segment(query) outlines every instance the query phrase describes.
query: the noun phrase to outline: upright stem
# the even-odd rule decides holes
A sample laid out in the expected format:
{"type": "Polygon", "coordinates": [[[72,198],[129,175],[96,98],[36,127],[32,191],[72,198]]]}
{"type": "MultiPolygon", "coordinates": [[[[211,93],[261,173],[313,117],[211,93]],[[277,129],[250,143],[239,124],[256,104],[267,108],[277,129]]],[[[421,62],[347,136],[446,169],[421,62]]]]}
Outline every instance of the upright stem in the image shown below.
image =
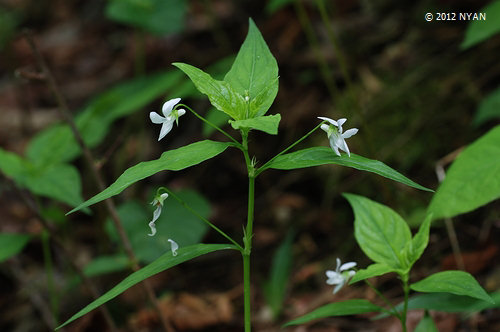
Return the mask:
{"type": "Polygon", "coordinates": [[[404,294],[404,306],[403,311],[400,318],[402,326],[402,331],[405,332],[407,331],[406,322],[408,306],[409,289],[408,280],[408,275],[403,275],[402,278],[404,294]]]}
{"type": "Polygon", "coordinates": [[[243,260],[244,297],[244,332],[251,332],[251,295],[250,272],[250,259],[252,244],[253,231],[254,209],[255,185],[255,169],[248,153],[248,132],[242,132],[243,152],[247,166],[249,183],[248,188],[248,205],[247,224],[245,229],[243,243],[244,241],[244,248],[242,252],[243,260]]]}

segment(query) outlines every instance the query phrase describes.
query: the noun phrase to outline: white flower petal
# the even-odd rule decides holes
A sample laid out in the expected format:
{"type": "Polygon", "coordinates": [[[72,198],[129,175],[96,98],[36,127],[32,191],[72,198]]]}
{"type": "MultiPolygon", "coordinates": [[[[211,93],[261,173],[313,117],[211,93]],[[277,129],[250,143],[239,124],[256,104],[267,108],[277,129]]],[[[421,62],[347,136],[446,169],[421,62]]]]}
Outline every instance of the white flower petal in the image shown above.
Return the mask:
{"type": "Polygon", "coordinates": [[[185,114],[187,112],[183,109],[178,109],[177,111],[178,117],[179,117],[185,114]]]}
{"type": "Polygon", "coordinates": [[[334,294],[335,294],[344,286],[345,282],[341,283],[340,283],[334,288],[333,293],[334,294]]]}
{"type": "Polygon", "coordinates": [[[166,240],[169,241],[171,244],[171,248],[172,254],[173,256],[177,256],[177,250],[179,247],[177,243],[173,240],[171,239],[166,240]]]}
{"type": "Polygon", "coordinates": [[[340,135],[345,139],[349,138],[351,137],[357,133],[358,131],[358,129],[356,128],[353,128],[349,129],[340,135]]]}
{"type": "Polygon", "coordinates": [[[320,130],[321,129],[327,133],[328,134],[329,129],[329,125],[327,124],[323,124],[320,126],[320,130]]]}
{"type": "Polygon", "coordinates": [[[334,120],[326,117],[317,117],[322,120],[327,121],[333,125],[336,126],[338,126],[337,121],[334,120]]]}
{"type": "Polygon", "coordinates": [[[326,282],[329,285],[336,285],[340,283],[344,283],[345,278],[341,275],[340,274],[334,277],[329,278],[326,282]]]}
{"type": "Polygon", "coordinates": [[[173,108],[181,99],[182,98],[175,98],[165,102],[162,107],[162,112],[165,117],[167,117],[171,112],[173,108]]]}
{"type": "Polygon", "coordinates": [[[350,269],[358,264],[355,262],[349,262],[342,264],[340,267],[340,271],[344,271],[350,269]]]}
{"type": "Polygon", "coordinates": [[[154,236],[156,233],[155,223],[156,222],[152,221],[148,224],[151,229],[151,234],[148,234],[148,236],[154,236]]]}
{"type": "Polygon", "coordinates": [[[169,197],[168,193],[164,193],[162,194],[161,194],[158,200],[158,203],[161,205],[163,205],[164,200],[169,197]]]}
{"type": "Polygon", "coordinates": [[[168,134],[171,130],[173,126],[174,121],[173,120],[171,121],[167,121],[163,122],[163,123],[158,140],[159,141],[168,134]]]}
{"type": "Polygon", "coordinates": [[[347,119],[346,118],[342,118],[337,120],[337,125],[339,128],[345,123],[347,119]]]}
{"type": "Polygon", "coordinates": [[[150,118],[153,123],[158,124],[162,124],[166,119],[155,112],[150,112],[150,118]]]}

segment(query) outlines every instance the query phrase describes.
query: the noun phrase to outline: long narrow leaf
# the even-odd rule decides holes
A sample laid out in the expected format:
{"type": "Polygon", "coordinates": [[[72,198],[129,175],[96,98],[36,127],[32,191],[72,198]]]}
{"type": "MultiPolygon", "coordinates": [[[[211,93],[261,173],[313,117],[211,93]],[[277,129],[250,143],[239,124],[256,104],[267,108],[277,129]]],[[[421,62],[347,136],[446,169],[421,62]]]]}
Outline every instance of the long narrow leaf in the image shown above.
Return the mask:
{"type": "Polygon", "coordinates": [[[152,175],[160,171],[169,170],[175,171],[184,169],[193,166],[216,156],[224,151],[228,147],[233,143],[204,140],[177,149],[164,152],[159,159],[140,163],[128,169],[111,185],[103,191],[80,205],[68,213],[72,213],[79,210],[118,194],[122,192],[127,187],[136,182],[152,175]]]}
{"type": "Polygon", "coordinates": [[[173,256],[170,251],[166,253],[152,263],[133,273],[126,278],[109,291],[85,307],[57,328],[56,330],[61,328],[72,322],[122,293],[126,290],[145,279],[177,265],[202,255],[221,250],[236,249],[235,246],[227,244],[199,244],[179,249],[176,256],[173,256]]]}
{"type": "Polygon", "coordinates": [[[422,186],[411,180],[390,167],[379,161],[366,158],[351,153],[350,157],[344,154],[337,156],[329,147],[313,147],[282,155],[269,164],[267,168],[286,170],[316,166],[328,164],[336,164],[374,173],[390,179],[424,191],[432,191],[432,190],[422,186]]]}

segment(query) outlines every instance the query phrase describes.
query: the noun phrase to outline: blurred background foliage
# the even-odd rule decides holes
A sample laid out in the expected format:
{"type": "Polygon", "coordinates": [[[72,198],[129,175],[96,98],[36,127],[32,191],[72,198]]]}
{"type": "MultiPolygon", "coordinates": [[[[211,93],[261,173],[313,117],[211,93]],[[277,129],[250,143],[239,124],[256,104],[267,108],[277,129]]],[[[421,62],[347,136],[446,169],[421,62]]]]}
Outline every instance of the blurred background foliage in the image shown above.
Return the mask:
{"type": "MultiPolygon", "coordinates": [[[[75,274],[57,247],[44,238],[40,218],[48,220],[71,249],[72,257],[104,291],[126,275],[129,264],[102,207],[65,217],[67,211],[98,191],[75,138],[56,110],[58,105],[42,77],[22,31],[30,29],[67,102],[85,143],[90,147],[108,185],[127,168],[139,162],[158,158],[162,151],[207,138],[225,140],[188,114],[164,141],[157,142],[157,127],[149,122],[148,112],[160,110],[163,100],[178,97],[216,123],[227,126],[227,118],[215,110],[171,62],[182,61],[204,69],[219,79],[229,68],[246,34],[248,17],[254,18],[280,67],[280,91],[269,114],[282,114],[279,136],[254,132],[250,144],[260,164],[317,125],[317,116],[348,117],[347,128],[356,127],[361,131],[349,141],[352,152],[383,162],[428,188],[437,188],[436,164],[447,167],[461,150],[500,122],[500,36],[500,1],[440,0],[409,1],[317,0],[245,1],[214,0],[158,1],[153,0],[61,1],[4,0],[0,5],[0,165],[1,257],[0,279],[2,283],[2,330],[35,331],[42,319],[48,328],[87,300],[75,282],[75,274]],[[487,22],[425,21],[426,12],[487,12],[487,22]],[[35,209],[22,201],[27,194],[35,209]]],[[[352,212],[339,193],[354,192],[393,207],[415,226],[422,222],[432,195],[367,174],[330,165],[290,172],[270,171],[261,176],[257,185],[254,284],[262,286],[255,296],[258,330],[274,329],[280,322],[332,298],[324,284],[323,269],[332,268],[337,256],[366,263],[352,236],[352,212]]],[[[157,223],[159,232],[153,240],[147,236],[153,192],[161,185],[177,190],[199,212],[237,238],[246,214],[246,184],[243,161],[230,151],[199,167],[183,171],[159,174],[128,189],[117,199],[118,211],[140,262],[148,263],[169,249],[166,239],[175,236],[181,246],[197,242],[216,243],[222,241],[175,202],[165,201],[165,212],[157,223]]],[[[186,303],[171,294],[185,291],[201,298],[204,292],[214,292],[241,312],[240,260],[230,254],[221,257],[201,259],[164,274],[155,285],[172,309],[186,303]]],[[[495,201],[483,208],[454,219],[458,239],[469,271],[480,274],[487,290],[498,289],[499,266],[491,262],[498,261],[499,203],[495,201]]],[[[454,268],[448,235],[436,222],[428,251],[424,253],[420,276],[440,268],[454,268]]],[[[130,329],[155,325],[144,317],[147,304],[136,292],[111,307],[118,319],[130,329]]],[[[241,321],[227,310],[216,320],[193,326],[190,318],[173,323],[180,329],[240,329],[241,321]]],[[[303,143],[302,147],[329,144],[320,133],[303,143]]],[[[96,323],[87,321],[74,328],[92,330],[96,323]]],[[[455,318],[455,326],[472,324],[455,318]]],[[[393,283],[381,280],[389,291],[393,283]]],[[[377,322],[386,328],[392,321],[377,322]]]]}

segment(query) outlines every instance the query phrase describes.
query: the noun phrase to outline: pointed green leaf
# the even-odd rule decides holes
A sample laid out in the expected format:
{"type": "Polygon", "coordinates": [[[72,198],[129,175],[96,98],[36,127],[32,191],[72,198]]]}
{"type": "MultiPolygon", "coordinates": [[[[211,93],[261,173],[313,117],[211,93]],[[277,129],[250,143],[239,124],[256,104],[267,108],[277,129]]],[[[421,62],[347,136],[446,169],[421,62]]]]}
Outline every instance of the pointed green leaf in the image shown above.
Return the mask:
{"type": "Polygon", "coordinates": [[[354,225],[356,239],[363,252],[376,263],[384,264],[395,269],[407,269],[408,267],[402,256],[402,251],[407,242],[411,241],[411,232],[405,221],[394,211],[388,207],[361,196],[350,194],[342,194],[352,206],[355,218],[354,225]]]}
{"type": "Polygon", "coordinates": [[[28,189],[32,192],[39,195],[51,198],[66,203],[71,206],[78,206],[83,200],[81,196],[81,183],[79,174],[75,167],[71,165],[63,163],[51,164],[43,167],[38,165],[34,165],[29,161],[13,153],[0,149],[0,170],[15,181],[17,185],[28,189]]]}
{"type": "MultiPolygon", "coordinates": [[[[408,309],[413,310],[420,309],[433,310],[447,312],[478,312],[487,309],[500,307],[500,293],[499,291],[489,294],[495,303],[491,303],[491,302],[466,296],[457,295],[449,293],[429,293],[419,294],[411,297],[408,302],[408,309]]],[[[404,303],[402,302],[395,308],[399,311],[403,310],[404,303]]]]}
{"type": "Polygon", "coordinates": [[[237,130],[240,129],[245,129],[249,130],[252,129],[259,130],[265,132],[269,134],[276,135],[278,132],[278,128],[281,117],[279,113],[275,115],[267,116],[263,116],[242,120],[233,121],[231,120],[229,121],[232,127],[237,130]]]}
{"type": "Polygon", "coordinates": [[[432,215],[428,215],[424,221],[420,226],[418,231],[410,242],[409,241],[404,249],[403,254],[407,261],[408,266],[412,266],[421,256],[428,244],[430,228],[432,219],[432,215]]]}
{"type": "Polygon", "coordinates": [[[244,119],[247,108],[247,104],[243,96],[234,90],[232,86],[228,82],[215,80],[210,75],[195,67],[184,63],[173,63],[173,65],[177,67],[185,73],[191,80],[199,91],[207,96],[214,107],[223,112],[224,112],[236,120],[244,119]]]}
{"type": "Polygon", "coordinates": [[[350,157],[345,154],[338,156],[329,148],[325,147],[313,147],[282,155],[278,157],[269,164],[267,168],[271,168],[284,170],[288,170],[328,164],[336,164],[374,173],[390,179],[421,190],[432,191],[412,181],[390,167],[379,161],[366,158],[351,153],[350,157]]]}
{"type": "Polygon", "coordinates": [[[316,309],[313,311],[298,318],[292,320],[283,325],[284,326],[297,325],[306,323],[310,321],[322,318],[337,316],[353,315],[371,312],[380,312],[384,309],[366,300],[362,299],[352,299],[350,300],[328,304],[316,309]]]}
{"type": "Polygon", "coordinates": [[[434,195],[428,208],[429,212],[433,213],[435,219],[453,217],[457,215],[471,211],[500,197],[500,124],[481,137],[462,151],[447,171],[445,179],[440,185],[434,195]]]}
{"type": "Polygon", "coordinates": [[[111,185],[103,191],[75,208],[68,213],[74,212],[111,197],[120,193],[127,187],[136,182],[161,171],[168,170],[175,171],[184,169],[198,164],[204,161],[214,157],[223,152],[228,147],[233,143],[204,140],[177,149],[164,152],[159,159],[140,163],[128,169],[111,185]]]}
{"type": "Polygon", "coordinates": [[[481,13],[485,13],[487,19],[483,20],[472,20],[467,27],[464,40],[460,46],[462,50],[469,48],[487,39],[500,32],[500,21],[496,18],[500,17],[500,1],[497,0],[492,2],[488,5],[476,12],[481,13]]]}
{"type": "Polygon", "coordinates": [[[0,263],[6,260],[11,257],[16,255],[21,252],[28,242],[30,238],[30,234],[10,233],[0,233],[0,263]]]}
{"type": "Polygon", "coordinates": [[[432,318],[426,310],[424,317],[420,320],[414,331],[415,332],[439,332],[432,318]]]}
{"type": "Polygon", "coordinates": [[[434,293],[434,292],[441,293],[445,292],[457,295],[464,295],[483,300],[491,303],[495,303],[471,274],[463,271],[442,271],[434,274],[418,282],[411,284],[410,288],[416,291],[434,293]]]}
{"type": "Polygon", "coordinates": [[[358,270],[349,283],[350,284],[370,278],[397,271],[398,270],[384,264],[377,263],[369,265],[366,269],[362,269],[358,270]]]}
{"type": "Polygon", "coordinates": [[[150,264],[133,273],[119,283],[109,291],[88,305],[70,318],[55,330],[59,329],[91,311],[122,293],[126,290],[143,280],[177,265],[190,260],[199,256],[207,254],[215,251],[231,249],[236,249],[235,246],[227,244],[199,244],[177,249],[177,256],[173,256],[171,252],[169,251],[150,264]]]}
{"type": "Polygon", "coordinates": [[[278,66],[276,60],[270,51],[264,39],[252,19],[249,19],[249,28],[247,36],[239,51],[231,69],[225,76],[224,81],[228,82],[238,94],[249,98],[250,105],[249,114],[244,118],[251,118],[264,115],[267,111],[274,100],[278,91],[278,66]]]}

